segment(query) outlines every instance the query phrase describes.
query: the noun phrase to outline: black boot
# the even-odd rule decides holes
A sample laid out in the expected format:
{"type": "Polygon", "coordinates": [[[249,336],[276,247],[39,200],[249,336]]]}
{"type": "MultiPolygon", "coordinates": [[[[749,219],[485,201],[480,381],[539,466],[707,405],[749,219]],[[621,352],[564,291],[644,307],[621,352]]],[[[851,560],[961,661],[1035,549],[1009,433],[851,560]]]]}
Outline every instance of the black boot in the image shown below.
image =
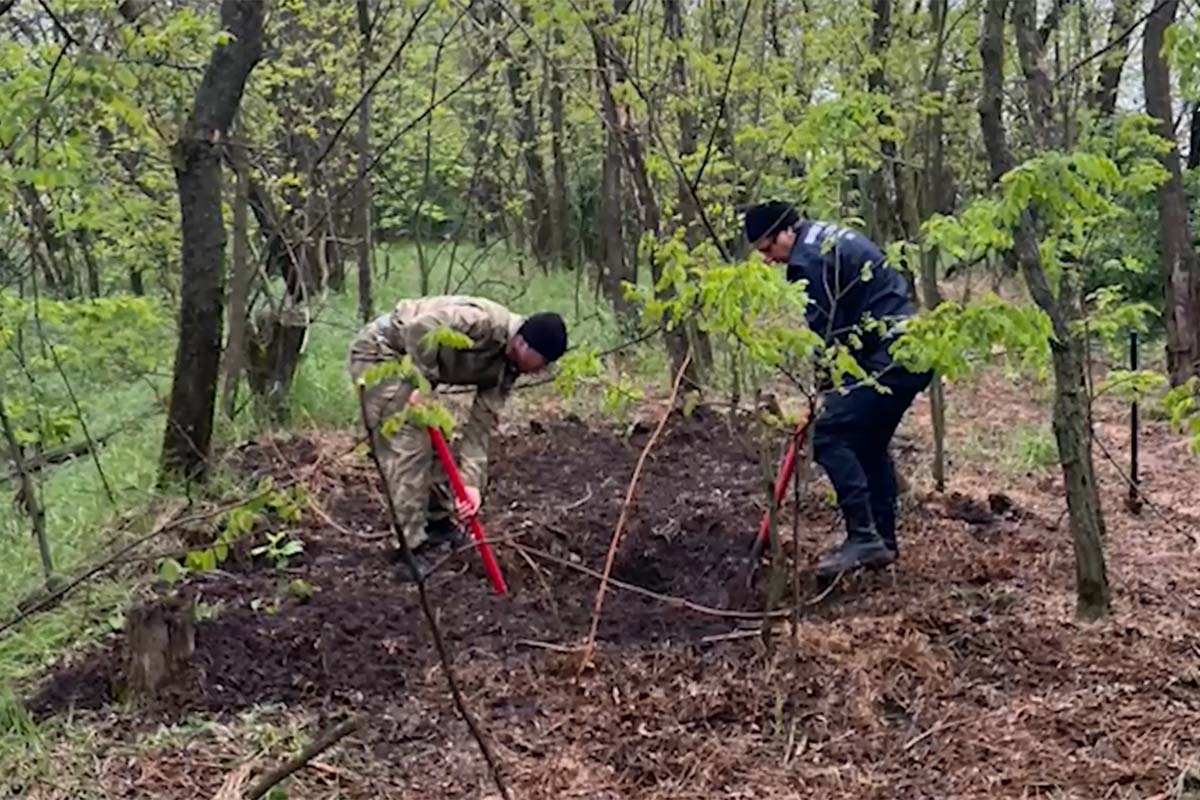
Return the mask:
{"type": "Polygon", "coordinates": [[[847,538],[841,546],[829,552],[822,557],[817,566],[817,579],[822,582],[831,581],[842,573],[848,573],[862,568],[877,569],[888,565],[896,560],[896,554],[880,537],[873,526],[858,526],[848,530],[847,538]]]}
{"type": "MultiPolygon", "coordinates": [[[[398,562],[395,573],[398,580],[403,583],[416,583],[418,578],[410,566],[404,559],[402,554],[398,554],[398,562]]],[[[433,564],[424,548],[412,553],[412,562],[422,577],[427,577],[433,564]]]]}
{"type": "Polygon", "coordinates": [[[433,545],[439,545],[449,543],[453,548],[465,544],[465,539],[459,526],[449,517],[431,519],[427,522],[426,531],[429,543],[433,545]]]}
{"type": "Polygon", "coordinates": [[[877,515],[877,519],[882,519],[881,523],[877,524],[877,531],[881,540],[892,552],[897,560],[900,556],[896,531],[896,522],[894,513],[889,516],[881,514],[877,515]]]}

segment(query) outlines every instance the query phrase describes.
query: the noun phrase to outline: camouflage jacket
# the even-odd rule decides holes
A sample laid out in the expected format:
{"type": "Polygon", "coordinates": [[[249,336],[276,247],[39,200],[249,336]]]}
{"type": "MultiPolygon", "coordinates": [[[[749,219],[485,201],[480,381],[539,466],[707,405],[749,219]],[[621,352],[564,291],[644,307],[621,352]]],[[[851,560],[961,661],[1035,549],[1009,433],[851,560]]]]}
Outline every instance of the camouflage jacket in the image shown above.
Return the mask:
{"type": "Polygon", "coordinates": [[[490,299],[450,295],[400,300],[391,312],[380,316],[364,329],[351,348],[350,359],[362,363],[378,363],[410,356],[415,367],[434,385],[474,385],[477,389],[466,423],[459,430],[458,456],[460,471],[465,484],[483,489],[486,485],[488,453],[491,434],[518,374],[516,368],[505,356],[508,343],[525,319],[490,299]],[[430,332],[443,327],[468,336],[474,345],[464,350],[423,341],[430,332]]]}

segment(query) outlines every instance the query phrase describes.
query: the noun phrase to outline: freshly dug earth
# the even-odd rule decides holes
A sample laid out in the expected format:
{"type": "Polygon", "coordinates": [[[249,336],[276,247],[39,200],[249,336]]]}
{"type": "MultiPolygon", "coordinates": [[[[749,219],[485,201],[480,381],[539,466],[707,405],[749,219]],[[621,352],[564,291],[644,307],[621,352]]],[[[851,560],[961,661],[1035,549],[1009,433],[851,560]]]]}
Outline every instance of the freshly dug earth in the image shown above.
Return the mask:
{"type": "MultiPolygon", "coordinates": [[[[809,564],[835,538],[836,519],[821,481],[807,485],[798,519],[799,587],[805,601],[794,629],[778,626],[772,653],[736,619],[610,586],[594,662],[579,674],[579,655],[566,652],[585,637],[598,582],[567,563],[601,570],[645,429],[629,437],[564,419],[510,431],[498,440],[484,521],[511,589],[507,598],[493,596],[475,552],[452,556],[429,586],[468,701],[496,743],[517,798],[770,797],[1169,797],[1200,751],[1200,562],[1185,536],[1146,517],[1110,523],[1110,556],[1119,605],[1113,621],[1087,627],[1072,622],[1073,563],[1068,532],[1059,525],[1053,475],[959,484],[945,497],[918,492],[905,503],[902,562],[888,571],[846,580],[816,603],[809,564]]],[[[319,724],[347,713],[362,714],[364,729],[292,781],[289,797],[483,797],[493,793],[476,749],[454,712],[413,587],[395,581],[376,476],[347,436],[262,441],[242,453],[247,472],[280,476],[319,463],[309,487],[314,503],[296,532],[307,547],[283,574],[260,562],[192,580],[184,589],[214,613],[198,624],[193,670],[152,705],[134,713],[114,706],[108,686],[120,663],[120,638],[62,665],[29,703],[39,717],[73,709],[127,745],[161,723],[200,718],[230,721],[254,708],[319,724]],[[314,588],[308,600],[285,590],[297,578],[314,588]]],[[[739,589],[764,497],[765,476],[752,438],[740,424],[711,412],[672,421],[647,465],[612,576],[621,581],[716,609],[759,610],[763,597],[739,589]]],[[[136,753],[140,771],[105,761],[97,795],[211,796],[248,753],[219,752],[205,760],[186,746],[136,753]]],[[[899,460],[912,468],[925,435],[923,408],[899,460]]],[[[1116,472],[1104,476],[1109,499],[1121,491],[1116,472]]],[[[780,528],[790,537],[792,517],[784,513],[780,528]]],[[[42,786],[33,797],[60,796],[42,786]]]]}

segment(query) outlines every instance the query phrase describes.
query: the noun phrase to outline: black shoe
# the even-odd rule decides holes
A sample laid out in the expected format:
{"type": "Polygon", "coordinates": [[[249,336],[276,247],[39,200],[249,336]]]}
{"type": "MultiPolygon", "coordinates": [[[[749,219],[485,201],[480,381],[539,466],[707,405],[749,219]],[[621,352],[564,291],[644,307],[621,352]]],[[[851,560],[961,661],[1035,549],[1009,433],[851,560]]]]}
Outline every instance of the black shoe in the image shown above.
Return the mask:
{"type": "Polygon", "coordinates": [[[881,538],[885,546],[894,553],[895,559],[893,560],[898,560],[900,553],[897,539],[894,534],[890,536],[881,534],[881,538]]]}
{"type": "Polygon", "coordinates": [[[860,529],[849,533],[845,542],[839,547],[824,555],[819,562],[817,568],[817,576],[819,581],[825,582],[836,578],[838,574],[851,572],[861,569],[878,569],[893,563],[897,557],[895,551],[888,547],[873,529],[860,529]]]}
{"type": "MultiPolygon", "coordinates": [[[[417,583],[418,577],[400,555],[399,562],[396,567],[396,576],[399,581],[403,583],[417,583]]],[[[422,578],[427,577],[431,569],[432,563],[424,552],[417,552],[412,555],[412,562],[420,574],[422,578]]]]}
{"type": "Polygon", "coordinates": [[[426,533],[429,543],[434,545],[449,544],[455,548],[465,543],[465,539],[459,526],[450,518],[442,518],[429,521],[426,526],[426,533]]]}

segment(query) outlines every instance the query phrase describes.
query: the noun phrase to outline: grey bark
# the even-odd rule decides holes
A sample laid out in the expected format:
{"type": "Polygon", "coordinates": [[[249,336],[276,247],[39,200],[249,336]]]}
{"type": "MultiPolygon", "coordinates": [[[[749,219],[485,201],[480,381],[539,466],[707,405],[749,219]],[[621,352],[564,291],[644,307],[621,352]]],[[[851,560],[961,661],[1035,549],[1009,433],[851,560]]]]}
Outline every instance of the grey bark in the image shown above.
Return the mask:
{"type": "MultiPolygon", "coordinates": [[[[356,148],[358,155],[358,168],[361,178],[356,184],[354,205],[353,224],[356,249],[358,288],[358,312],[360,321],[365,324],[373,317],[371,211],[370,138],[371,99],[369,94],[364,97],[358,111],[358,127],[356,137],[356,148]]],[[[359,67],[361,88],[365,91],[368,84],[368,72],[372,54],[371,21],[367,0],[357,0],[357,19],[360,37],[359,67]]]]}
{"type": "MultiPolygon", "coordinates": [[[[1063,275],[1057,296],[1050,285],[1039,252],[1036,220],[1032,211],[1024,211],[1014,231],[1014,244],[1018,263],[1034,301],[1050,318],[1054,337],[1050,344],[1055,376],[1053,424],[1067,495],[1068,513],[1076,561],[1077,615],[1084,619],[1096,619],[1109,614],[1111,600],[1103,549],[1105,530],[1092,456],[1088,387],[1084,347],[1072,324],[1079,318],[1078,288],[1072,275],[1063,275]]],[[[980,48],[983,64],[983,85],[979,108],[981,127],[993,177],[997,179],[1013,166],[1002,114],[1005,16],[1009,0],[986,0],[980,48]]],[[[1027,84],[1043,85],[1045,75],[1038,75],[1040,54],[1030,15],[1014,4],[1014,19],[1027,84]]],[[[1035,127],[1048,120],[1049,96],[1043,110],[1033,112],[1035,127]]],[[[1038,141],[1046,141],[1044,128],[1038,132],[1038,141]]],[[[1038,88],[1027,88],[1035,96],[1038,88]]]]}
{"type": "Polygon", "coordinates": [[[1200,262],[1192,245],[1188,203],[1183,183],[1179,152],[1174,133],[1170,70],[1162,51],[1166,29],[1174,22],[1179,6],[1178,0],[1172,0],[1159,6],[1146,22],[1143,43],[1143,66],[1147,112],[1157,120],[1157,133],[1171,143],[1171,148],[1160,157],[1169,178],[1157,188],[1157,195],[1162,271],[1165,290],[1165,319],[1167,335],[1167,367],[1172,384],[1177,385],[1200,373],[1200,262]]]}
{"type": "Polygon", "coordinates": [[[593,29],[592,37],[600,86],[601,111],[605,129],[605,152],[602,170],[599,245],[601,263],[600,286],[605,296],[620,315],[629,318],[634,311],[621,286],[622,281],[632,281],[636,276],[626,261],[624,239],[622,231],[624,209],[621,130],[623,110],[618,108],[611,91],[614,80],[614,68],[607,50],[607,37],[593,29]]]}
{"type": "MultiPolygon", "coordinates": [[[[920,199],[920,217],[924,220],[936,213],[950,213],[952,204],[949,196],[945,157],[944,117],[940,112],[929,117],[926,124],[926,146],[927,161],[923,177],[924,185],[918,195],[920,199]]],[[[934,439],[934,455],[932,474],[937,492],[945,491],[946,470],[945,447],[945,395],[941,374],[935,374],[930,387],[931,414],[934,439]]],[[[945,93],[946,82],[943,70],[943,44],[948,6],[948,0],[931,0],[931,34],[939,44],[936,48],[929,83],[932,92],[945,93]]],[[[938,284],[938,257],[936,252],[929,250],[922,255],[921,277],[923,299],[926,308],[933,309],[941,304],[942,299],[938,284]]]]}
{"type": "Polygon", "coordinates": [[[174,148],[177,184],[181,207],[182,263],[180,327],[162,456],[162,474],[203,480],[207,477],[220,359],[223,310],[225,230],[221,217],[221,154],[240,103],[246,81],[261,55],[265,3],[258,0],[223,0],[221,6],[221,28],[232,34],[230,42],[216,45],[195,96],[194,106],[174,148]]]}
{"type": "Polygon", "coordinates": [[[1130,30],[1138,0],[1114,0],[1110,22],[1108,40],[1109,49],[1102,60],[1096,85],[1090,101],[1104,120],[1111,119],[1115,111],[1121,75],[1129,54],[1130,30]]]}
{"type": "Polygon", "coordinates": [[[222,395],[222,410],[227,419],[234,419],[236,395],[245,358],[247,320],[251,274],[249,259],[248,236],[249,178],[244,145],[238,144],[231,147],[236,180],[233,217],[232,277],[229,295],[230,305],[227,340],[224,359],[224,377],[222,395]]]}
{"type": "MultiPolygon", "coordinates": [[[[549,101],[550,111],[552,166],[553,185],[550,200],[551,234],[551,251],[560,266],[574,266],[574,259],[568,247],[569,237],[569,218],[568,175],[564,145],[566,137],[565,122],[564,80],[558,61],[554,60],[545,66],[549,69],[550,83],[549,101]]],[[[562,29],[555,27],[555,43],[561,45],[564,39],[562,29]]]]}
{"type": "Polygon", "coordinates": [[[16,437],[16,431],[7,413],[2,394],[0,396],[0,424],[9,449],[13,469],[20,482],[20,487],[13,504],[23,509],[31,519],[33,533],[38,549],[48,591],[54,578],[53,562],[45,527],[45,512],[30,471],[27,466],[23,451],[16,437]]]}

